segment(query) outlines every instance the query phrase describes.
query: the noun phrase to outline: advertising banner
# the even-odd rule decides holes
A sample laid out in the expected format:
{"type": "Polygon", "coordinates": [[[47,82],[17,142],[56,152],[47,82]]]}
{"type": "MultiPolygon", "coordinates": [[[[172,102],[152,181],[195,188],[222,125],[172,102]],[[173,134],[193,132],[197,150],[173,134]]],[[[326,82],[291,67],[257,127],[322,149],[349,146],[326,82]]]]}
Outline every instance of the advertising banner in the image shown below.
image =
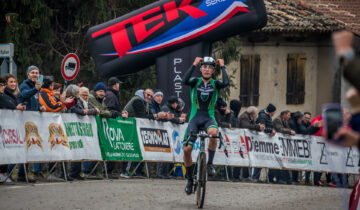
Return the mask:
{"type": "Polygon", "coordinates": [[[20,111],[11,111],[7,110],[5,111],[0,111],[0,164],[7,164],[24,163],[26,162],[25,149],[25,144],[21,129],[18,124],[19,120],[20,111]]]}
{"type": "Polygon", "coordinates": [[[171,124],[170,122],[162,122],[151,120],[137,118],[136,120],[137,130],[140,146],[143,156],[143,160],[158,161],[174,161],[174,158],[172,150],[173,147],[171,137],[171,130],[169,129],[171,124]]]}
{"type": "Polygon", "coordinates": [[[96,122],[98,127],[100,143],[101,150],[102,156],[104,160],[113,160],[136,161],[142,161],[142,155],[140,150],[138,137],[136,129],[136,120],[133,118],[124,119],[120,117],[116,119],[110,118],[102,118],[97,115],[96,122]]]}
{"type": "Polygon", "coordinates": [[[277,132],[276,136],[280,143],[280,148],[282,159],[282,166],[285,168],[293,169],[297,169],[312,170],[314,167],[313,162],[313,156],[312,156],[314,148],[314,143],[311,136],[305,135],[297,135],[295,136],[285,135],[277,132]]]}
{"type": "Polygon", "coordinates": [[[281,144],[278,137],[276,135],[271,137],[263,132],[259,132],[247,130],[245,130],[244,139],[248,147],[249,156],[250,162],[251,167],[259,167],[278,168],[282,168],[282,149],[280,146],[281,144]]]}
{"type": "Polygon", "coordinates": [[[313,140],[314,147],[313,158],[314,165],[313,170],[318,171],[327,171],[347,173],[353,173],[357,174],[359,167],[359,152],[357,148],[353,147],[349,148],[345,148],[330,144],[326,142],[320,137],[315,137],[314,135],[313,140]]]}

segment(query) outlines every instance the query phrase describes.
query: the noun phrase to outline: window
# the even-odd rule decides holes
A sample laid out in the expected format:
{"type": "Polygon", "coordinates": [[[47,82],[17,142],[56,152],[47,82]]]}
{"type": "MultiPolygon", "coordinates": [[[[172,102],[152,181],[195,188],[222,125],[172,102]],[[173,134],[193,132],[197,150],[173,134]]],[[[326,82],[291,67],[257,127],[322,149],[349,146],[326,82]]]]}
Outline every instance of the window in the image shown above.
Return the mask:
{"type": "Polygon", "coordinates": [[[287,84],[286,103],[289,104],[304,104],[305,92],[305,73],[306,59],[306,55],[304,54],[290,54],[288,55],[287,64],[287,84]]]}
{"type": "Polygon", "coordinates": [[[243,55],[241,56],[240,65],[241,68],[240,73],[240,97],[239,95],[240,101],[241,101],[243,106],[258,106],[259,98],[259,82],[260,60],[260,55],[243,55]]]}

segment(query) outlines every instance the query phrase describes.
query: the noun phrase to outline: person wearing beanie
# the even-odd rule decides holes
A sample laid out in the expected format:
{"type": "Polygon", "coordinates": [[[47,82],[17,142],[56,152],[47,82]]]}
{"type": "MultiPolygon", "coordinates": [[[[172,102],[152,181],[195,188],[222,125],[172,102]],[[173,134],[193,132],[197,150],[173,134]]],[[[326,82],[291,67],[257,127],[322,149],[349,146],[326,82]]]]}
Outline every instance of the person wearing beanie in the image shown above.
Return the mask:
{"type": "Polygon", "coordinates": [[[108,87],[106,92],[104,101],[108,109],[112,114],[112,117],[115,118],[121,116],[126,119],[128,116],[128,115],[127,111],[123,110],[120,104],[120,90],[119,92],[120,86],[120,81],[119,79],[115,77],[111,77],[108,81],[108,87]]]}
{"type": "MultiPolygon", "coordinates": [[[[258,115],[256,122],[258,124],[266,126],[264,132],[268,134],[272,137],[273,136],[276,134],[273,123],[272,118],[275,114],[276,108],[273,104],[269,104],[266,109],[261,110],[258,115]]],[[[253,172],[252,178],[254,182],[261,182],[259,179],[261,171],[261,168],[255,168],[253,172]]],[[[274,172],[273,171],[269,172],[271,176],[274,172]]]]}
{"type": "MultiPolygon", "coordinates": [[[[161,104],[163,100],[163,92],[161,90],[157,89],[158,90],[155,90],[153,97],[149,103],[149,110],[150,114],[159,114],[157,113],[161,112],[161,104]]],[[[157,120],[164,121],[166,121],[167,115],[159,117],[158,116],[157,120]]]]}
{"type": "Polygon", "coordinates": [[[54,80],[53,82],[53,77],[47,76],[45,76],[43,80],[43,84],[41,89],[40,90],[39,101],[40,105],[44,106],[46,108],[46,112],[58,112],[65,108],[66,104],[72,103],[74,101],[74,97],[67,98],[65,101],[56,101],[53,96],[54,96],[53,90],[54,84],[53,86],[54,80]]]}
{"type": "Polygon", "coordinates": [[[102,82],[98,82],[90,93],[88,97],[88,104],[92,107],[97,109],[101,112],[100,113],[99,115],[103,117],[110,118],[113,116],[111,112],[108,109],[104,101],[105,101],[105,97],[107,89],[104,83],[102,82]]]}
{"type": "Polygon", "coordinates": [[[215,112],[215,119],[219,126],[223,128],[231,128],[231,122],[230,124],[231,117],[231,113],[229,109],[227,108],[227,104],[222,98],[218,98],[216,103],[215,112]]]}
{"type": "Polygon", "coordinates": [[[27,74],[27,79],[23,81],[19,87],[20,91],[20,95],[19,102],[26,105],[26,110],[31,111],[45,111],[45,107],[41,107],[39,103],[39,93],[41,86],[38,80],[39,74],[39,68],[35,66],[29,66],[26,72],[27,74]]]}

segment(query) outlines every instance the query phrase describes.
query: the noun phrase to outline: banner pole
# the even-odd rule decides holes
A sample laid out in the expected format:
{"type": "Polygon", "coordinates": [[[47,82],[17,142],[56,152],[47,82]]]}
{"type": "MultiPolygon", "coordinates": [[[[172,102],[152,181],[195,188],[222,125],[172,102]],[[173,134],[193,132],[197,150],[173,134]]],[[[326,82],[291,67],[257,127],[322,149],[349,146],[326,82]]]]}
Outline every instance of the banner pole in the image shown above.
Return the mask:
{"type": "Polygon", "coordinates": [[[226,178],[229,183],[229,181],[228,168],[226,164],[225,166],[226,178]]]}
{"type": "Polygon", "coordinates": [[[10,179],[10,177],[12,174],[16,167],[14,166],[10,172],[11,173],[7,174],[6,179],[5,177],[4,184],[6,182],[9,177],[10,179]]]}
{"type": "Polygon", "coordinates": [[[148,180],[150,177],[148,165],[148,163],[149,162],[145,161],[145,164],[147,176],[148,180]]]}
{"type": "Polygon", "coordinates": [[[55,162],[54,166],[52,167],[48,173],[48,176],[52,174],[53,172],[53,171],[57,165],[58,162],[55,162]]]}
{"type": "Polygon", "coordinates": [[[24,169],[26,182],[29,183],[27,173],[26,164],[24,163],[23,165],[24,169]]]}
{"type": "Polygon", "coordinates": [[[62,161],[63,170],[64,176],[66,183],[68,181],[67,176],[66,169],[64,161],[62,161]]]}
{"type": "Polygon", "coordinates": [[[138,162],[137,166],[135,168],[131,174],[132,176],[136,171],[138,167],[139,167],[142,162],[138,162]]]}
{"type": "Polygon", "coordinates": [[[108,174],[107,169],[106,160],[104,160],[103,163],[104,166],[106,179],[108,179],[108,174]]]}
{"type": "Polygon", "coordinates": [[[90,175],[94,173],[95,170],[99,164],[98,160],[97,162],[93,168],[92,169],[90,173],[90,175]]]}

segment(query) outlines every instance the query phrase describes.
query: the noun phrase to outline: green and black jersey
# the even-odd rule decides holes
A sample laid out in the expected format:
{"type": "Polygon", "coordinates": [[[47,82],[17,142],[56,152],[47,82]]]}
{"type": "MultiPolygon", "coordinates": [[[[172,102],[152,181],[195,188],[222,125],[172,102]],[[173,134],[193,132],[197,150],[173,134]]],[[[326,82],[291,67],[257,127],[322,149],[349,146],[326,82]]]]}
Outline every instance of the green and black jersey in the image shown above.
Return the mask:
{"type": "MultiPolygon", "coordinates": [[[[217,124],[215,120],[214,112],[215,106],[218,96],[219,90],[228,86],[229,84],[229,80],[227,75],[225,66],[221,67],[223,80],[217,80],[211,79],[205,83],[202,77],[191,77],[193,72],[196,67],[193,64],[189,69],[184,76],[183,80],[183,84],[191,87],[190,93],[191,99],[191,111],[189,121],[189,125],[186,133],[184,139],[188,139],[187,133],[198,133],[200,127],[204,127],[205,130],[211,127],[216,127],[217,129],[217,124]]],[[[191,142],[188,143],[191,144],[191,142]]]]}

